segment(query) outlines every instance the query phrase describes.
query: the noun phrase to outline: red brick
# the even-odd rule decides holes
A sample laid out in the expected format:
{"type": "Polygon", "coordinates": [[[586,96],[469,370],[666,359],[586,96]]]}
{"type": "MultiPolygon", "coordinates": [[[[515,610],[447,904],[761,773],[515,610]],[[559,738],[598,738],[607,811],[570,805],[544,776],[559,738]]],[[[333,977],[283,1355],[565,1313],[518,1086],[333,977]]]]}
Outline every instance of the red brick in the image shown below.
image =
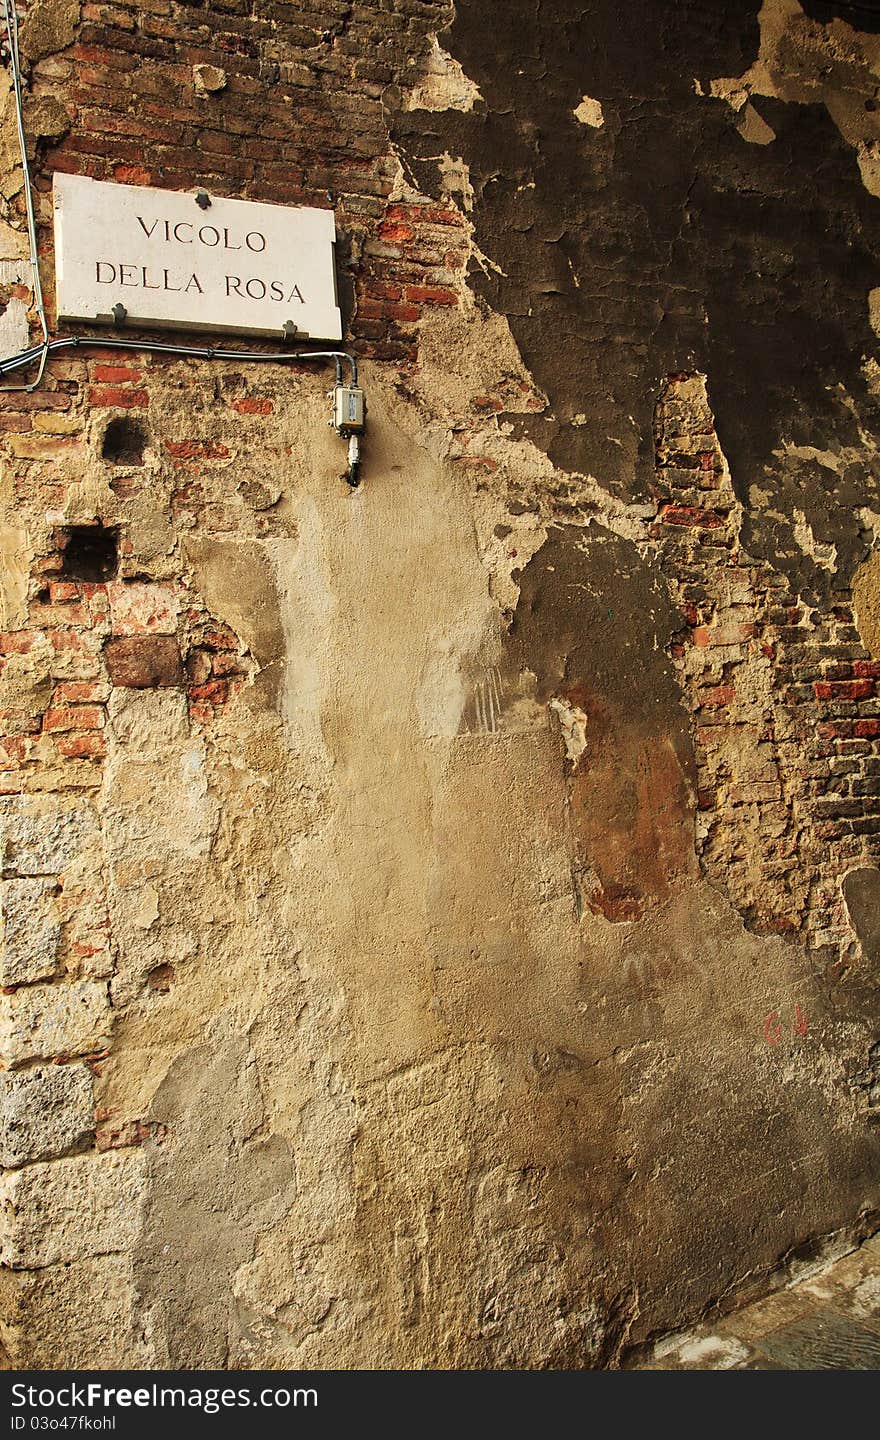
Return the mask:
{"type": "Polygon", "coordinates": [[[85,733],[83,734],[65,734],[59,735],[56,741],[56,746],[60,754],[68,758],[103,758],[107,752],[107,743],[102,733],[85,733]]]}
{"type": "Polygon", "coordinates": [[[735,685],[719,685],[714,687],[709,687],[699,692],[699,702],[702,707],[720,707],[732,704],[736,697],[735,685]]]}
{"type": "Polygon", "coordinates": [[[694,644],[699,648],[735,645],[744,643],[754,636],[757,627],[752,623],[748,622],[709,627],[705,626],[699,626],[694,629],[693,634],[694,644]]]}
{"type": "Polygon", "coordinates": [[[192,700],[206,702],[215,705],[225,703],[228,698],[229,684],[224,680],[214,680],[205,684],[191,687],[188,693],[192,700]]]}
{"type": "Polygon", "coordinates": [[[48,637],[50,642],[56,651],[88,651],[88,647],[85,643],[84,638],[81,634],[75,631],[59,629],[50,631],[48,637]]]}
{"type": "Polygon", "coordinates": [[[105,715],[103,709],[97,706],[83,706],[51,708],[46,711],[44,718],[44,729],[48,731],[101,730],[105,723],[105,715]]]}
{"type": "Polygon", "coordinates": [[[64,681],[56,685],[53,695],[53,705],[57,706],[61,704],[75,704],[104,703],[108,697],[109,688],[105,682],[93,681],[64,681]]]}
{"type": "Polygon", "coordinates": [[[815,682],[813,687],[817,699],[824,700],[838,699],[854,701],[872,697],[875,693],[876,687],[873,680],[865,678],[854,680],[828,681],[815,682]]]}
{"type": "Polygon", "coordinates": [[[181,459],[204,458],[228,458],[231,453],[227,446],[219,442],[190,440],[181,442],[166,441],[166,448],[172,457],[181,459]]]}
{"type": "Polygon", "coordinates": [[[125,389],[117,386],[105,387],[91,386],[89,392],[89,399],[91,404],[97,407],[146,408],[149,404],[149,395],[145,389],[125,389]]]}
{"type": "Polygon", "coordinates": [[[173,636],[162,635],[138,636],[118,637],[108,641],[104,648],[104,654],[112,683],[119,687],[140,689],[173,687],[181,684],[184,680],[178,643],[173,636]]]}
{"type": "Polygon", "coordinates": [[[33,630],[22,630],[10,632],[0,633],[0,654],[21,654],[29,652],[40,632],[33,630]]]}
{"type": "Polygon", "coordinates": [[[215,655],[212,662],[212,670],[214,675],[218,677],[229,677],[246,674],[246,666],[242,659],[227,651],[215,655]]]}
{"type": "Polygon", "coordinates": [[[142,379],[142,371],[125,365],[97,363],[92,368],[92,379],[97,382],[106,383],[113,385],[142,379]]]}
{"type": "Polygon", "coordinates": [[[53,603],[65,602],[79,599],[79,591],[77,585],[69,582],[51,582],[49,587],[50,599],[53,603]]]}
{"type": "Polygon", "coordinates": [[[382,280],[371,277],[366,280],[364,287],[364,294],[372,298],[398,300],[402,297],[403,290],[399,283],[382,280]]]}
{"type": "Polygon", "coordinates": [[[411,226],[384,222],[379,229],[379,235],[382,240],[395,244],[404,244],[413,239],[415,234],[411,226]]]}
{"type": "Polygon", "coordinates": [[[457,305],[459,298],[456,292],[445,287],[433,286],[407,285],[403,288],[405,299],[414,303],[447,306],[457,305]]]}
{"type": "Polygon", "coordinates": [[[852,735],[852,722],[846,721],[834,721],[832,722],[820,722],[816,728],[817,736],[821,739],[845,739],[852,735]]]}
{"type": "Polygon", "coordinates": [[[240,414],[266,416],[272,413],[274,409],[274,402],[267,398],[247,397],[231,402],[231,408],[240,414]]]}
{"type": "Polygon", "coordinates": [[[869,739],[880,736],[880,719],[863,719],[854,722],[852,728],[852,735],[857,738],[864,739],[869,739]]]}
{"type": "Polygon", "coordinates": [[[692,507],[676,506],[669,504],[661,507],[659,511],[659,519],[666,524],[696,528],[707,529],[717,528],[723,525],[724,521],[723,517],[714,511],[692,507]]]}
{"type": "Polygon", "coordinates": [[[0,409],[6,410],[23,411],[68,410],[71,404],[70,397],[66,395],[44,390],[34,393],[29,393],[18,392],[5,394],[0,390],[0,409]]]}
{"type": "Polygon", "coordinates": [[[31,605],[31,618],[40,628],[51,629],[58,627],[70,626],[91,627],[92,618],[88,610],[83,605],[68,601],[61,606],[43,605],[31,605]]]}
{"type": "Polygon", "coordinates": [[[25,761],[27,751],[26,747],[27,743],[23,735],[3,737],[0,741],[0,767],[7,769],[16,768],[25,761]]]}
{"type": "Polygon", "coordinates": [[[386,300],[370,299],[364,299],[359,302],[357,309],[358,318],[379,318],[410,322],[420,319],[421,311],[417,305],[386,300]]]}
{"type": "Polygon", "coordinates": [[[204,645],[216,650],[234,650],[238,648],[238,641],[232,631],[218,630],[208,630],[204,637],[204,645]]]}
{"type": "Polygon", "coordinates": [[[144,186],[149,186],[153,184],[153,172],[137,164],[119,164],[114,169],[114,178],[119,183],[144,186]]]}

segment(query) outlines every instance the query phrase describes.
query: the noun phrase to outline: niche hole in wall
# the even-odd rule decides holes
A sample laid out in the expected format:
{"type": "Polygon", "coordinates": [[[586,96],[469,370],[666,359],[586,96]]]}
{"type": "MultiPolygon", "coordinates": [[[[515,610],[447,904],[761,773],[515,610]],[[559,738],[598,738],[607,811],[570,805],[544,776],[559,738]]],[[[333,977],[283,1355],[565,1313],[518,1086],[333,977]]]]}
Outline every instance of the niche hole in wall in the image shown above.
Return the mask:
{"type": "Polygon", "coordinates": [[[61,533],[62,578],[90,583],[101,583],[114,577],[118,567],[118,555],[119,533],[117,527],[107,527],[99,524],[66,527],[61,533]]]}
{"type": "Polygon", "coordinates": [[[141,466],[144,462],[144,450],[147,438],[143,426],[137,421],[125,415],[111,420],[104,433],[102,448],[102,458],[109,464],[141,466]]]}

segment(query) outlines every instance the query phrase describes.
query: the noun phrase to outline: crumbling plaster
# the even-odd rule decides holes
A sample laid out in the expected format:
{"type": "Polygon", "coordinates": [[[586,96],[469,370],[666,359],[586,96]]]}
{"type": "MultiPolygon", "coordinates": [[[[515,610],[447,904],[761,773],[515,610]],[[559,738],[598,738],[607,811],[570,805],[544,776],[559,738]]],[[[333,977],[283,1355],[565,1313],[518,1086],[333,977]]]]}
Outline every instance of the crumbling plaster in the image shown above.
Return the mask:
{"type": "MultiPolygon", "coordinates": [[[[517,9],[494,60],[485,8],[461,3],[452,29],[431,42],[405,95],[385,97],[400,169],[394,200],[422,203],[454,179],[468,255],[457,304],[421,321],[417,365],[363,364],[370,418],[361,489],[348,492],[318,375],[264,370],[253,384],[221,365],[150,366],[145,465],[109,467],[100,454],[106,416],[78,402],[72,448],[55,458],[7,456],[3,592],[10,631],[24,630],[58,526],[104,521],[126,538],[119,577],[80,634],[106,695],[106,759],[59,758],[41,734],[27,793],[4,801],[6,883],[57,875],[62,933],[53,971],[9,995],[13,1078],[59,1057],[76,1117],[92,1083],[94,1120],[42,1136],[8,1178],[5,1339],[12,1364],[159,1367],[573,1367],[617,1364],[625,1350],[876,1226],[878,1145],[867,1058],[876,1033],[876,963],[843,917],[831,972],[803,932],[759,924],[748,905],[765,884],[758,801],[732,799],[719,829],[702,809],[707,769],[722,788],[763,782],[769,725],[787,739],[759,615],[769,578],[804,594],[808,616],[840,598],[853,570],[864,663],[874,656],[872,532],[854,508],[878,508],[865,471],[874,449],[857,372],[818,325],[819,386],[791,359],[765,410],[747,408],[764,372],[700,287],[713,202],[701,186],[716,160],[733,191],[724,224],[757,225],[735,193],[775,144],[826,156],[835,205],[861,223],[856,260],[829,253],[836,327],[867,331],[868,229],[876,210],[836,129],[777,95],[772,144],[746,145],[727,102],[693,93],[692,74],[753,74],[757,21],[728,29],[698,68],[681,63],[660,95],[657,4],[642,18],[629,99],[612,64],[633,40],[617,7],[598,6],[597,34],[537,90],[535,34],[517,9]],[[202,663],[211,631],[229,665],[229,689],[107,683],[101,657],[108,636],[172,641],[186,665],[202,663]],[[634,218],[627,126],[701,162],[638,178],[654,205],[624,267],[623,226],[634,218]],[[683,513],[698,512],[721,545],[675,548],[683,513]],[[621,278],[599,282],[588,250],[605,227],[621,278]],[[716,744],[705,714],[736,676],[726,733],[716,744]],[[678,249],[699,192],[708,227],[694,253],[678,249]],[[559,153],[577,144],[577,187],[560,186],[559,153]],[[844,388],[797,420],[831,374],[844,388]],[[622,32],[609,61],[599,53],[612,19],[622,32]],[[593,95],[604,124],[574,118],[593,95]],[[833,575],[815,546],[835,546],[833,575]]],[[[46,712],[48,683],[71,681],[42,640],[9,663],[2,680],[14,716],[46,712]]],[[[816,888],[829,852],[786,790],[796,871],[816,888]]],[[[848,867],[872,870],[870,835],[834,852],[833,884],[848,867]]],[[[755,270],[734,245],[725,258],[745,286],[755,270]]],[[[555,17],[577,39],[582,6],[555,17]]]]}

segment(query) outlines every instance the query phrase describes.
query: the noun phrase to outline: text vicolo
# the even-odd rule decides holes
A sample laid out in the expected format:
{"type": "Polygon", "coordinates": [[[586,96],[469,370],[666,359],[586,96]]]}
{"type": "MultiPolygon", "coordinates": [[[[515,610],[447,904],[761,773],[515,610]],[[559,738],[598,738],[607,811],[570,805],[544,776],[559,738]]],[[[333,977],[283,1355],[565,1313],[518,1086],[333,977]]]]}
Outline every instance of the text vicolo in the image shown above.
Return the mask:
{"type": "MultiPolygon", "coordinates": [[[[268,242],[262,232],[255,230],[242,234],[207,223],[197,226],[193,222],[155,219],[149,222],[139,215],[135,217],[147,239],[185,246],[201,246],[226,252],[242,251],[242,259],[264,253],[268,242]]],[[[205,294],[205,286],[196,269],[184,269],[101,258],[96,261],[96,283],[159,291],[205,294]]],[[[227,273],[223,278],[226,297],[306,304],[298,283],[256,275],[227,273]]],[[[238,264],[239,272],[245,268],[238,264]]]]}

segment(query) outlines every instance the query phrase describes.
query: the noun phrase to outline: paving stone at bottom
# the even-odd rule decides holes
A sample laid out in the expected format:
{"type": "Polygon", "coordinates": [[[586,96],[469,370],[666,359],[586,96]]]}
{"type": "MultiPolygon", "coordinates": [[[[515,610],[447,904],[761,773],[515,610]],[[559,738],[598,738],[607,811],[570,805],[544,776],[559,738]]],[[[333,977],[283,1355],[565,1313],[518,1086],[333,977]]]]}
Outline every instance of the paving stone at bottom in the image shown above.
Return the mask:
{"type": "Polygon", "coordinates": [[[753,1341],[758,1360],[766,1357],[774,1367],[792,1370],[865,1370],[880,1369],[880,1329],[867,1328],[830,1309],[822,1308],[805,1318],[775,1330],[770,1334],[753,1341]]]}

